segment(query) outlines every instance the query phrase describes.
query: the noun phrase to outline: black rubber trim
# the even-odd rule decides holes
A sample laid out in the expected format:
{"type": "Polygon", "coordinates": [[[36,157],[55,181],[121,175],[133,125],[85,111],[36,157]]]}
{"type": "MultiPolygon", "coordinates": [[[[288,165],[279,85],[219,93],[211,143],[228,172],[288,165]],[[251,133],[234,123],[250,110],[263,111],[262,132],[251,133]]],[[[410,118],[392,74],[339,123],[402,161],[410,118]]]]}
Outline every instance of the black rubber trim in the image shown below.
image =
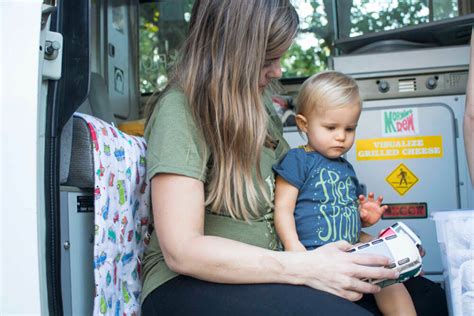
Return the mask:
{"type": "Polygon", "coordinates": [[[279,80],[282,85],[295,84],[301,84],[309,77],[294,77],[290,78],[283,78],[279,79],[279,80]]]}
{"type": "MultiPolygon", "coordinates": [[[[53,135],[54,126],[57,125],[56,120],[57,115],[54,115],[54,108],[48,106],[47,115],[46,126],[45,161],[45,191],[46,237],[45,242],[47,283],[48,303],[49,315],[63,315],[62,296],[61,289],[60,234],[59,190],[58,171],[59,167],[58,154],[59,150],[57,137],[53,135]]],[[[48,89],[48,104],[54,104],[55,91],[57,90],[57,84],[50,82],[48,89]]]]}

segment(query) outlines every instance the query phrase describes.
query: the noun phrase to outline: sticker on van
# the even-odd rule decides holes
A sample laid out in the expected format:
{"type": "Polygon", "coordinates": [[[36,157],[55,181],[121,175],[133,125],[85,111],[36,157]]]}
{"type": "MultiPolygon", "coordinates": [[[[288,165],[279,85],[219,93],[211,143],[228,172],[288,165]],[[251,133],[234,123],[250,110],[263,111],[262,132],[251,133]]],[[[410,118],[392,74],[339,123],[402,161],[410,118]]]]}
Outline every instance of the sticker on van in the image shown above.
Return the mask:
{"type": "Polygon", "coordinates": [[[397,219],[418,218],[427,218],[428,214],[428,207],[426,202],[414,202],[412,203],[385,203],[389,207],[382,216],[382,219],[397,219]]]}
{"type": "Polygon", "coordinates": [[[403,109],[391,110],[387,110],[381,111],[382,119],[382,135],[386,137],[387,136],[396,136],[415,135],[419,134],[418,113],[416,108],[405,108],[403,109]]]}
{"type": "Polygon", "coordinates": [[[401,195],[403,195],[411,189],[418,181],[418,179],[414,173],[407,167],[401,162],[386,178],[386,180],[392,187],[397,192],[401,195]]]}
{"type": "Polygon", "coordinates": [[[414,136],[410,137],[398,137],[384,138],[364,139],[356,140],[356,159],[361,161],[364,160],[378,160],[401,159],[430,158],[441,158],[443,154],[442,136],[414,136]]]}

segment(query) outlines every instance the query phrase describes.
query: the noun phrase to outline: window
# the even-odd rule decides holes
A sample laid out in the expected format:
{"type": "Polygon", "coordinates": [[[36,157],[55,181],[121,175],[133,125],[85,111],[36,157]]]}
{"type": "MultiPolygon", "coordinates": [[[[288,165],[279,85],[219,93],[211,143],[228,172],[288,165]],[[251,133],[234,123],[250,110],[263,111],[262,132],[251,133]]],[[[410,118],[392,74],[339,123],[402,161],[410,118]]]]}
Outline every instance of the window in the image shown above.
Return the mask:
{"type": "Polygon", "coordinates": [[[395,29],[444,19],[458,16],[457,0],[396,0],[398,1],[355,0],[351,1],[337,0],[338,11],[339,33],[341,38],[348,37],[352,37],[375,32],[395,29]]]}
{"type": "MultiPolygon", "coordinates": [[[[319,71],[327,69],[329,57],[337,53],[334,46],[334,42],[337,38],[341,39],[360,36],[376,32],[391,30],[408,26],[459,16],[458,0],[290,0],[297,10],[300,17],[300,29],[294,43],[283,57],[282,62],[283,78],[307,77],[319,71]]],[[[163,88],[167,82],[167,71],[175,59],[179,48],[185,37],[194,0],[146,0],[140,7],[140,88],[142,93],[149,93],[163,88]]]]}
{"type": "Polygon", "coordinates": [[[193,0],[160,0],[162,1],[142,3],[140,6],[140,18],[139,31],[140,41],[139,45],[140,53],[139,59],[140,71],[140,89],[141,93],[151,93],[157,90],[163,89],[167,84],[169,67],[176,58],[179,49],[184,39],[187,32],[193,0]]]}
{"type": "Polygon", "coordinates": [[[283,62],[284,78],[301,77],[311,75],[318,71],[327,69],[329,56],[336,55],[334,44],[335,38],[343,38],[354,37],[381,31],[385,31],[428,22],[454,17],[458,15],[458,0],[452,0],[324,0],[293,0],[292,2],[297,9],[300,17],[300,28],[299,33],[293,45],[284,57],[283,62]],[[337,10],[337,20],[333,19],[337,10]],[[335,29],[340,36],[335,36],[335,29]]]}

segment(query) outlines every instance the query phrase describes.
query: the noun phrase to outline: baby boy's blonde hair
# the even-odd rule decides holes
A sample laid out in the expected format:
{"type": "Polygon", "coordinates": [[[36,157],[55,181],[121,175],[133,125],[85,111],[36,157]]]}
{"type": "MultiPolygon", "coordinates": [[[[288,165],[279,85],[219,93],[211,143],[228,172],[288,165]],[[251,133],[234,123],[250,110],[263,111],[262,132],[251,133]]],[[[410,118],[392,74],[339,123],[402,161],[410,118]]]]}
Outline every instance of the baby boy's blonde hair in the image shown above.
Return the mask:
{"type": "Polygon", "coordinates": [[[362,100],[359,93],[359,89],[355,80],[349,76],[339,72],[333,71],[325,71],[316,74],[307,79],[302,85],[297,98],[297,114],[307,116],[313,113],[313,112],[335,107],[340,107],[348,105],[356,105],[360,107],[362,106],[362,100]]]}

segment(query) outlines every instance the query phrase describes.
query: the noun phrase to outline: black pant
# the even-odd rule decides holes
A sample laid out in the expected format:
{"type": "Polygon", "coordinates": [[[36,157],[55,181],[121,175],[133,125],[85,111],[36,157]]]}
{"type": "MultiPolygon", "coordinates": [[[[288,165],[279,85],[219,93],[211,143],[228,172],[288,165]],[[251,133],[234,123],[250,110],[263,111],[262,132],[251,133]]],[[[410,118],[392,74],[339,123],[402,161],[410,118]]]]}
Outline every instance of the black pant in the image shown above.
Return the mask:
{"type": "MultiPolygon", "coordinates": [[[[418,316],[448,316],[448,311],[446,298],[444,290],[442,289],[440,285],[422,277],[415,277],[403,283],[406,287],[412,298],[418,316]]],[[[373,295],[365,295],[362,299],[356,303],[361,306],[370,311],[375,315],[382,315],[378,309],[373,295]]]]}
{"type": "MultiPolygon", "coordinates": [[[[380,315],[372,295],[365,295],[363,299],[355,304],[349,301],[322,291],[315,290],[308,287],[279,284],[252,284],[232,285],[207,282],[184,276],[179,276],[162,285],[147,296],[142,307],[143,316],[156,315],[222,315],[226,316],[239,315],[339,315],[347,316],[368,315],[380,315]]],[[[448,315],[444,291],[436,284],[424,278],[416,278],[405,283],[413,298],[418,315],[440,316],[448,315]]]]}

